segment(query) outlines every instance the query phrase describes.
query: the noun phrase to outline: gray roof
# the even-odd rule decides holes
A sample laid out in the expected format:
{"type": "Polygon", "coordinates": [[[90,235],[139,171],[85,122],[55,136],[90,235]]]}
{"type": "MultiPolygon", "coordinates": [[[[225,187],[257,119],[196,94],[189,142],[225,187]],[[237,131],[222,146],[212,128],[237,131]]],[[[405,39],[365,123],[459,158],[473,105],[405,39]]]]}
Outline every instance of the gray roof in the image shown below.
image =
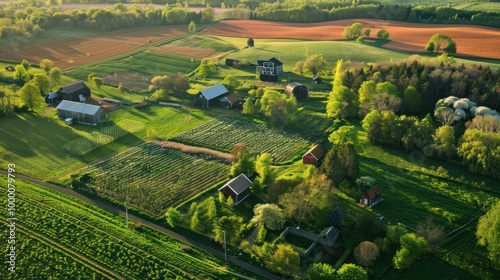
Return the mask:
{"type": "Polygon", "coordinates": [[[234,178],[229,181],[222,187],[219,190],[227,186],[231,189],[238,195],[242,193],[246,190],[251,187],[252,183],[253,182],[244,175],[245,174],[240,174],[240,175],[234,178]]]}
{"type": "Polygon", "coordinates": [[[58,98],[59,96],[57,92],[51,92],[48,94],[48,98],[51,99],[58,98]]]}
{"type": "Polygon", "coordinates": [[[202,90],[199,92],[206,98],[204,99],[210,100],[218,97],[227,93],[228,93],[228,90],[221,84],[217,84],[213,86],[202,90]]]}
{"type": "Polygon", "coordinates": [[[65,100],[63,100],[57,107],[58,110],[62,110],[81,113],[88,115],[95,115],[101,108],[98,106],[76,102],[65,100]]]}

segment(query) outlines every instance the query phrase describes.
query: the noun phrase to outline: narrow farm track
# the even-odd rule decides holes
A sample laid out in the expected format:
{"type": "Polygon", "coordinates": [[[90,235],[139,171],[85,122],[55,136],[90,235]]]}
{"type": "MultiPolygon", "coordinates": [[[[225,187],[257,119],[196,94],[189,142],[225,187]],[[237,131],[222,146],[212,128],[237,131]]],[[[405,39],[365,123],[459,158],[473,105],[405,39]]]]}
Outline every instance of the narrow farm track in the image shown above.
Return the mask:
{"type": "MultiPolygon", "coordinates": [[[[16,173],[17,178],[37,184],[65,194],[92,204],[105,210],[118,215],[125,216],[126,212],[96,199],[90,198],[85,196],[70,189],[65,188],[30,177],[16,173]]],[[[129,219],[140,223],[179,240],[190,244],[213,255],[222,259],[224,258],[224,253],[204,244],[198,242],[146,220],[131,214],[128,214],[129,219]]],[[[255,266],[249,264],[232,256],[227,256],[227,261],[244,269],[259,275],[267,279],[278,280],[281,278],[255,266]]],[[[0,170],[1,174],[7,175],[7,171],[3,170],[0,170]]]]}

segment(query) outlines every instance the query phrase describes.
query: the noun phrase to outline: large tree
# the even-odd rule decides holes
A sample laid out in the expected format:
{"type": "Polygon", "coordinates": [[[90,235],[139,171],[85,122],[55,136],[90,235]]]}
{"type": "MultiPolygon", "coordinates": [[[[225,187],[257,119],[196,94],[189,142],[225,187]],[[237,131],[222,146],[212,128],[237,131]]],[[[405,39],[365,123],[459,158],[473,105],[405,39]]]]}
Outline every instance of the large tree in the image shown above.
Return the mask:
{"type": "Polygon", "coordinates": [[[300,268],[300,258],[298,253],[293,250],[293,248],[288,245],[278,244],[277,248],[272,257],[272,269],[277,272],[286,275],[291,276],[298,272],[300,268]]]}
{"type": "Polygon", "coordinates": [[[44,100],[40,93],[39,89],[33,84],[31,83],[26,83],[20,90],[19,94],[21,99],[25,105],[29,107],[31,111],[43,104],[44,100]]]}
{"type": "Polygon", "coordinates": [[[476,235],[478,239],[478,244],[482,246],[486,246],[488,252],[488,256],[491,260],[496,268],[500,270],[500,201],[497,201],[489,211],[479,219],[476,235]]]}
{"type": "Polygon", "coordinates": [[[421,112],[423,103],[422,95],[418,92],[416,88],[412,86],[409,86],[404,90],[403,95],[403,104],[405,112],[409,114],[417,114],[421,112]]]}
{"type": "Polygon", "coordinates": [[[232,165],[230,171],[230,175],[234,177],[239,175],[243,173],[249,177],[252,176],[255,171],[255,162],[251,155],[248,153],[244,153],[240,155],[238,162],[232,165]]]}
{"type": "Polygon", "coordinates": [[[335,273],[336,271],[331,265],[323,263],[317,263],[310,265],[306,272],[306,279],[309,280],[330,280],[335,279],[336,274],[335,273]]]}
{"type": "Polygon", "coordinates": [[[255,170],[259,176],[259,180],[262,185],[266,186],[273,181],[275,177],[275,173],[271,166],[272,164],[272,158],[270,154],[268,153],[264,153],[260,155],[256,158],[255,165],[255,170]]]}
{"type": "Polygon", "coordinates": [[[335,279],[344,280],[368,280],[368,275],[366,271],[361,267],[348,263],[344,263],[337,271],[337,278],[335,279]]]}
{"type": "Polygon", "coordinates": [[[43,74],[36,74],[31,81],[35,87],[39,90],[39,94],[43,96],[48,93],[48,92],[50,88],[50,82],[47,76],[43,74]]]}
{"type": "Polygon", "coordinates": [[[308,72],[312,73],[313,76],[317,76],[320,72],[326,69],[327,63],[325,59],[322,54],[314,54],[307,57],[307,58],[304,63],[304,69],[308,72]]]}
{"type": "Polygon", "coordinates": [[[356,151],[352,143],[347,143],[341,146],[336,146],[326,154],[323,162],[320,167],[320,171],[326,175],[333,182],[335,186],[339,186],[342,181],[347,180],[354,181],[357,177],[358,164],[357,155],[356,151]]]}
{"type": "Polygon", "coordinates": [[[224,240],[224,230],[226,234],[226,240],[229,242],[234,242],[240,238],[240,235],[243,228],[243,223],[242,225],[243,218],[236,216],[223,216],[217,220],[214,224],[215,240],[221,244],[224,240]]]}
{"type": "Polygon", "coordinates": [[[174,208],[170,207],[165,214],[166,220],[167,222],[172,228],[180,224],[182,221],[184,217],[184,216],[181,212],[174,208]]]}
{"type": "Polygon", "coordinates": [[[449,53],[456,53],[456,44],[449,36],[441,34],[434,34],[430,39],[425,48],[426,51],[432,52],[435,50],[438,54],[441,49],[446,52],[449,53]]]}
{"type": "Polygon", "coordinates": [[[418,236],[414,233],[409,233],[401,236],[400,240],[401,248],[396,253],[393,259],[394,266],[398,269],[405,269],[409,267],[419,258],[426,253],[427,249],[427,244],[426,240],[422,237],[418,236]]]}
{"type": "Polygon", "coordinates": [[[21,81],[28,82],[31,78],[31,77],[27,70],[21,65],[17,65],[14,67],[14,71],[13,75],[14,79],[21,81]]]}
{"type": "Polygon", "coordinates": [[[331,143],[335,145],[340,146],[344,145],[348,143],[352,143],[356,146],[359,142],[358,137],[358,130],[353,126],[348,126],[344,125],[335,131],[331,133],[328,139],[331,143]]]}
{"type": "Polygon", "coordinates": [[[437,153],[439,157],[447,159],[453,158],[456,154],[456,147],[455,143],[456,141],[455,136],[455,132],[454,128],[450,126],[445,125],[438,128],[435,132],[433,137],[434,143],[434,149],[437,153]]]}
{"type": "Polygon", "coordinates": [[[364,266],[371,266],[376,261],[379,256],[379,248],[374,243],[367,241],[362,241],[354,250],[354,255],[358,263],[364,266]]]}
{"type": "Polygon", "coordinates": [[[160,89],[167,93],[170,93],[177,97],[180,93],[184,93],[190,88],[189,77],[183,74],[178,73],[167,76],[156,76],[152,78],[151,83],[150,90],[156,90],[160,89]]]}
{"type": "Polygon", "coordinates": [[[281,230],[283,227],[286,220],[282,209],[278,205],[274,204],[256,204],[253,209],[254,213],[254,217],[251,220],[251,222],[259,226],[263,226],[262,225],[271,230],[281,230]]]}
{"type": "Polygon", "coordinates": [[[39,65],[41,69],[45,71],[47,75],[49,74],[50,70],[54,67],[54,63],[51,60],[47,59],[42,59],[39,65]]]}

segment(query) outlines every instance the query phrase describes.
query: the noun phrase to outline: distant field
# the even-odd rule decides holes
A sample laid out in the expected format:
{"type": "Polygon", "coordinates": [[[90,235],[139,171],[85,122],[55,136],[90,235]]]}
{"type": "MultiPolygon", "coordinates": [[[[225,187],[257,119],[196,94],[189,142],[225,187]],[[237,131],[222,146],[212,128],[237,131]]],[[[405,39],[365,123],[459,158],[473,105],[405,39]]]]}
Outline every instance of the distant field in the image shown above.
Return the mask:
{"type": "Polygon", "coordinates": [[[390,34],[390,42],[383,46],[386,48],[411,52],[424,52],[425,46],[432,35],[439,33],[450,36],[457,44],[457,55],[481,57],[487,58],[500,59],[500,52],[498,48],[500,44],[500,33],[499,29],[467,25],[444,25],[418,24],[398,22],[359,19],[355,20],[342,20],[319,23],[307,24],[275,22],[248,20],[227,20],[206,28],[202,33],[208,35],[213,35],[244,38],[290,39],[309,40],[341,40],[344,27],[356,22],[362,23],[365,28],[372,28],[371,37],[375,37],[379,29],[386,29],[390,34]]]}
{"type": "Polygon", "coordinates": [[[87,36],[75,36],[67,33],[66,38],[34,44],[29,43],[25,44],[7,47],[0,50],[0,59],[22,61],[20,60],[25,59],[32,63],[38,63],[43,59],[49,59],[53,61],[56,66],[62,69],[104,59],[133,50],[142,46],[147,45],[148,40],[154,42],[185,33],[187,32],[187,27],[183,25],[177,26],[160,26],[122,31],[114,32],[103,34],[87,36]]]}

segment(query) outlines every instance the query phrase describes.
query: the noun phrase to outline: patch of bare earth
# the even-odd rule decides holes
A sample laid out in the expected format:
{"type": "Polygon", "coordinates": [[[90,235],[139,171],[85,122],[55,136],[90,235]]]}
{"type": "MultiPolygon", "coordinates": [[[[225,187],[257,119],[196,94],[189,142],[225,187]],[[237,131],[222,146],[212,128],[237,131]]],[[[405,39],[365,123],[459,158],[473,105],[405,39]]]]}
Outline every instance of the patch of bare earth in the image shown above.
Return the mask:
{"type": "Polygon", "coordinates": [[[212,49],[184,46],[168,45],[164,45],[153,49],[157,52],[170,54],[187,57],[190,58],[198,59],[202,59],[210,56],[216,53],[216,51],[212,49]]]}
{"type": "Polygon", "coordinates": [[[25,59],[32,63],[38,63],[43,59],[49,59],[53,61],[56,67],[63,69],[87,63],[104,59],[128,52],[147,44],[150,39],[153,42],[161,40],[181,34],[186,32],[187,28],[184,24],[176,26],[161,26],[114,32],[106,34],[87,36],[67,36],[66,38],[49,42],[34,44],[24,44],[17,46],[8,47],[0,50],[0,59],[19,61],[25,59]]]}
{"type": "Polygon", "coordinates": [[[457,43],[457,55],[482,57],[500,59],[500,29],[468,25],[418,24],[389,21],[360,19],[352,19],[308,24],[244,20],[226,20],[206,28],[202,34],[233,37],[244,37],[276,39],[323,40],[341,40],[344,27],[359,21],[366,28],[371,28],[371,37],[375,37],[377,32],[382,29],[386,29],[390,34],[390,42],[383,46],[386,48],[410,52],[424,52],[425,47],[431,36],[438,33],[449,36],[457,43]]]}
{"type": "Polygon", "coordinates": [[[178,150],[185,153],[200,155],[206,156],[217,159],[225,161],[229,163],[234,163],[235,159],[233,155],[229,153],[225,153],[206,148],[199,147],[186,145],[181,143],[169,141],[159,141],[154,143],[165,148],[169,148],[178,150]]]}

